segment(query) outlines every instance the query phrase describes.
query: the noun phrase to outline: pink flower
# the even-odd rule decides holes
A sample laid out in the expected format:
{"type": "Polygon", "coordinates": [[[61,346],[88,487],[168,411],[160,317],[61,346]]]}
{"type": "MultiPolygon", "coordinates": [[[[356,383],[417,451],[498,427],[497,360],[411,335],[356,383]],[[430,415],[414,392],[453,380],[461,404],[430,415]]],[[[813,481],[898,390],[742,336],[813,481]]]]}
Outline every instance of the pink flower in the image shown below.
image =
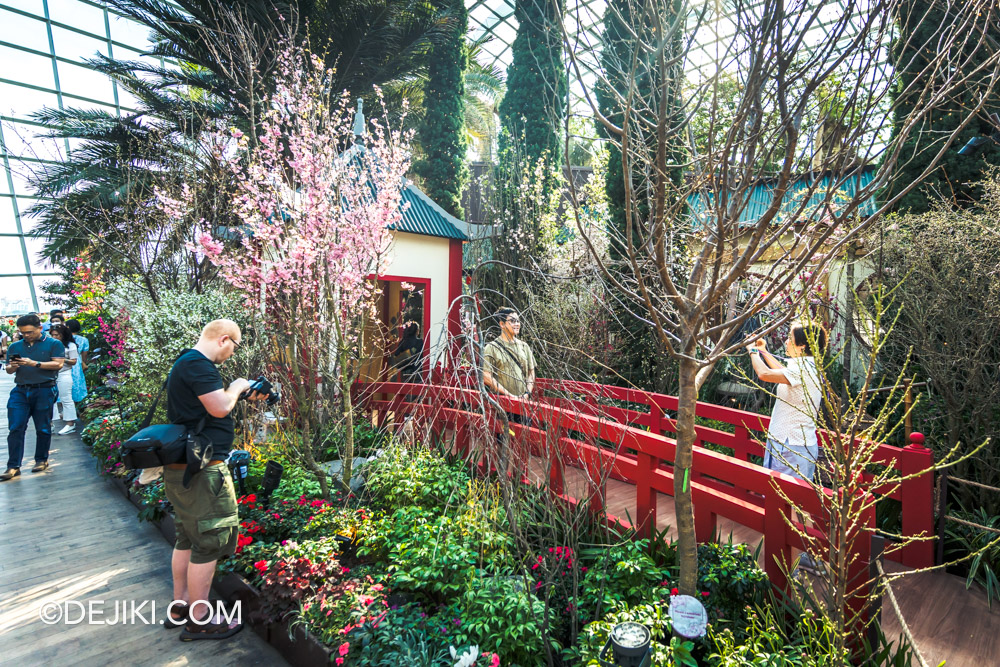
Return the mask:
{"type": "Polygon", "coordinates": [[[344,657],[339,657],[335,659],[335,663],[338,667],[344,664],[344,657]]]}
{"type": "Polygon", "coordinates": [[[499,667],[500,665],[500,659],[499,654],[494,653],[490,663],[490,667],[499,667]]]}
{"type": "Polygon", "coordinates": [[[350,642],[345,642],[341,644],[338,651],[340,656],[346,656],[350,649],[350,642]]]}

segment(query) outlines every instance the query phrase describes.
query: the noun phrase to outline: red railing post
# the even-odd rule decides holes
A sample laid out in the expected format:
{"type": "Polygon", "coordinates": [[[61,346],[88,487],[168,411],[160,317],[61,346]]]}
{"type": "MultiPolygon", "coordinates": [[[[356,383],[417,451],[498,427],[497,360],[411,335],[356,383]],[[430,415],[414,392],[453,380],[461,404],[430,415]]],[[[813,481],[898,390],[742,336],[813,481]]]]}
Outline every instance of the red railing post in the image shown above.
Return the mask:
{"type": "Polygon", "coordinates": [[[749,429],[744,426],[736,426],[734,430],[734,456],[738,459],[745,462],[749,461],[749,446],[750,438],[749,429]]]}
{"type": "Polygon", "coordinates": [[[650,397],[648,399],[648,404],[650,408],[650,432],[660,435],[665,435],[663,426],[664,412],[662,408],[650,397]]]}
{"type": "Polygon", "coordinates": [[[647,453],[639,452],[637,459],[636,492],[636,513],[637,531],[640,537],[647,538],[651,536],[656,526],[657,518],[657,495],[652,486],[652,479],[654,472],[659,467],[659,459],[647,453]]]}
{"type": "Polygon", "coordinates": [[[695,503],[695,524],[696,538],[697,542],[702,543],[712,541],[717,537],[716,533],[717,523],[717,514],[706,507],[706,503],[695,503]]]}
{"type": "Polygon", "coordinates": [[[558,418],[550,420],[550,429],[546,436],[548,444],[549,469],[548,473],[549,479],[549,491],[558,496],[564,495],[565,491],[564,468],[564,459],[561,442],[564,430],[558,418]]]}
{"type": "Polygon", "coordinates": [[[791,506],[782,496],[777,487],[777,481],[773,474],[764,495],[764,549],[765,559],[764,568],[772,584],[780,591],[786,591],[788,586],[787,575],[791,568],[791,547],[788,541],[788,522],[791,518],[791,506]]]}
{"type": "Polygon", "coordinates": [[[588,484],[590,496],[589,501],[589,505],[592,513],[597,514],[601,514],[605,509],[605,503],[602,472],[600,455],[596,448],[585,450],[585,462],[588,478],[588,484]]]}
{"type": "Polygon", "coordinates": [[[902,550],[902,564],[909,567],[928,567],[934,565],[934,542],[931,538],[935,535],[934,518],[934,477],[932,469],[934,464],[932,451],[924,446],[925,439],[923,433],[915,432],[910,435],[910,444],[903,448],[900,458],[900,472],[903,477],[915,476],[911,479],[906,479],[901,483],[902,533],[905,538],[924,537],[904,546],[902,550]]]}

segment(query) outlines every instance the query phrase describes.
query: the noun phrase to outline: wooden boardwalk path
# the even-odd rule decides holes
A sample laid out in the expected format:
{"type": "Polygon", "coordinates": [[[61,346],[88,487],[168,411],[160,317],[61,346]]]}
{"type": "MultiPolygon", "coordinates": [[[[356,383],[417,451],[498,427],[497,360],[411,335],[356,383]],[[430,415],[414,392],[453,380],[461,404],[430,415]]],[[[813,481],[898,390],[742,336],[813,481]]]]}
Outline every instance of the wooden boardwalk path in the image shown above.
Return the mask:
{"type": "MultiPolygon", "coordinates": [[[[988,606],[984,592],[976,587],[966,591],[964,578],[942,572],[924,572],[907,575],[891,585],[905,619],[925,660],[933,667],[946,660],[946,667],[992,667],[1000,665],[1000,604],[991,610],[988,606]]],[[[636,514],[634,485],[610,478],[606,485],[605,499],[608,512],[623,519],[636,514]]],[[[725,541],[732,535],[732,541],[756,546],[763,536],[758,532],[721,517],[718,522],[719,539],[725,541]]],[[[577,498],[586,496],[586,475],[580,468],[566,467],[566,493],[577,498]]],[[[657,504],[657,528],[661,531],[671,526],[674,520],[673,497],[658,493],[657,504]]],[[[902,629],[887,596],[882,605],[882,629],[891,641],[900,636],[902,629]]],[[[543,460],[532,456],[531,475],[536,482],[545,478],[543,460]]],[[[886,561],[886,570],[894,573],[907,571],[901,565],[886,561]]],[[[675,531],[669,530],[668,535],[676,537],[675,531]]]]}
{"type": "MultiPolygon", "coordinates": [[[[180,630],[165,630],[161,625],[130,624],[126,625],[44,624],[39,615],[43,604],[72,600],[84,603],[99,601],[106,620],[114,620],[115,602],[155,600],[157,621],[161,620],[172,597],[170,566],[171,547],[151,524],[138,522],[134,506],[96,474],[95,462],[77,436],[53,436],[50,470],[33,475],[34,427],[29,425],[22,476],[0,484],[0,665],[213,665],[284,665],[283,658],[248,628],[230,640],[183,643],[178,638],[180,630]]],[[[6,462],[6,403],[13,381],[4,371],[0,376],[0,466],[6,462]]]]}

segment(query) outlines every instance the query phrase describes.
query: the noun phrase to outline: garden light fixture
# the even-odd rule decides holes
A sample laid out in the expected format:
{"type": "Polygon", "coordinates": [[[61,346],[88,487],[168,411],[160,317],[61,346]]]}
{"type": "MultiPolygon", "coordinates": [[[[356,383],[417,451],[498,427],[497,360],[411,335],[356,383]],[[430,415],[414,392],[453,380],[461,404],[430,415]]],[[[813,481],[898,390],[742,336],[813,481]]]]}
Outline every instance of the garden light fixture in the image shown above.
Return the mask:
{"type": "Polygon", "coordinates": [[[272,460],[266,463],[263,481],[261,487],[261,494],[263,498],[264,507],[268,506],[271,494],[277,489],[280,484],[284,468],[282,464],[272,460]]]}
{"type": "Polygon", "coordinates": [[[651,665],[651,631],[644,625],[636,622],[628,621],[614,625],[612,629],[608,640],[600,655],[600,663],[606,667],[647,667],[651,665]],[[608,655],[610,651],[610,661],[608,655]]]}

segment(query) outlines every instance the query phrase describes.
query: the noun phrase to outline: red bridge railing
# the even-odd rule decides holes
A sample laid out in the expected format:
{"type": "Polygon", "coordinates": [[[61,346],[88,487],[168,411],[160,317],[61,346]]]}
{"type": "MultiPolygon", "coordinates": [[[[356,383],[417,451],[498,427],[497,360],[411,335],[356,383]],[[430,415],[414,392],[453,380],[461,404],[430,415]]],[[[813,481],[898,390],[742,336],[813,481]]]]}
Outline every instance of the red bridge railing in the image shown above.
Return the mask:
{"type": "MultiPolygon", "coordinates": [[[[608,477],[635,485],[635,529],[645,536],[656,526],[658,493],[673,496],[673,466],[676,441],[668,435],[676,432],[677,397],[600,384],[538,379],[533,401],[494,397],[505,412],[530,417],[531,426],[510,422],[511,446],[525,464],[529,454],[547,461],[549,490],[570,503],[586,502],[595,512],[605,512],[608,523],[630,523],[605,511],[605,481],[608,477]],[[566,493],[566,466],[586,470],[587,496],[579,499],[566,493]]],[[[691,484],[698,541],[713,540],[719,516],[764,534],[764,567],[773,584],[784,590],[794,550],[804,548],[801,530],[833,549],[847,548],[854,554],[848,576],[855,591],[847,606],[860,612],[867,597],[872,535],[875,531],[875,512],[869,498],[858,496],[855,507],[863,519],[843,545],[828,543],[829,492],[823,497],[805,481],[762,468],[749,460],[750,455],[763,456],[762,440],[770,420],[765,416],[722,406],[698,403],[696,415],[732,426],[733,432],[698,425],[691,484]],[[732,451],[731,456],[707,449],[704,444],[718,445],[732,451]],[[800,524],[795,512],[810,517],[812,526],[800,524]]],[[[469,456],[474,432],[484,434],[481,465],[488,465],[485,451],[497,441],[492,435],[509,426],[474,388],[452,384],[373,383],[354,387],[358,401],[381,420],[412,416],[437,434],[454,433],[454,447],[469,456]]],[[[899,448],[884,444],[877,446],[876,461],[899,472],[905,479],[889,488],[868,489],[902,502],[902,535],[926,538],[886,552],[886,557],[910,567],[933,566],[933,457],[917,433],[908,447],[899,448]]]]}

